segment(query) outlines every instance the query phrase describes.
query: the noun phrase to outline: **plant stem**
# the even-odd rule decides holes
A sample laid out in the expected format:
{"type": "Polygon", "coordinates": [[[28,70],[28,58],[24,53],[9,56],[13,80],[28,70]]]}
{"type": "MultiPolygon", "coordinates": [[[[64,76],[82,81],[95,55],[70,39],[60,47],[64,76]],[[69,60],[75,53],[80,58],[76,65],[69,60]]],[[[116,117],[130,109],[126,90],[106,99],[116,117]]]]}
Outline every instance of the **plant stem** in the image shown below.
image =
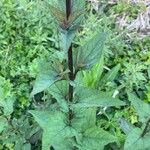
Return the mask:
{"type": "MultiPolygon", "coordinates": [[[[74,75],[73,66],[73,62],[72,47],[72,43],[68,50],[68,67],[70,71],[69,74],[69,79],[70,81],[74,81],[74,75]]],[[[72,9],[71,4],[72,6],[72,0],[66,0],[66,17],[67,21],[68,21],[71,14],[72,9]]],[[[73,100],[73,94],[74,90],[72,85],[69,83],[69,102],[72,102],[73,100]]],[[[73,117],[73,113],[71,109],[69,109],[69,124],[70,124],[73,117]]]]}
{"type": "MultiPolygon", "coordinates": [[[[68,65],[70,72],[69,73],[69,77],[70,81],[74,81],[74,77],[73,66],[73,61],[72,48],[72,43],[68,51],[68,65]]],[[[69,84],[69,101],[72,102],[73,100],[73,86],[69,84]]]]}
{"type": "Polygon", "coordinates": [[[66,19],[69,20],[69,16],[71,15],[71,11],[72,7],[71,8],[72,2],[72,0],[66,0],[66,19]]]}

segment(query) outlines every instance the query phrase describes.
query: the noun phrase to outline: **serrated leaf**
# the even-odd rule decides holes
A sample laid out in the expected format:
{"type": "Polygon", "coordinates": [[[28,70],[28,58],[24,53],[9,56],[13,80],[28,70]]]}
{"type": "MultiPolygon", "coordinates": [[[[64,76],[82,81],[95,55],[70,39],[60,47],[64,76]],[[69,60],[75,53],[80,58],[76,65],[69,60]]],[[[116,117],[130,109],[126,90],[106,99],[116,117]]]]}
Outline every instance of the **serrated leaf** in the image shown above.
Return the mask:
{"type": "Polygon", "coordinates": [[[67,101],[68,89],[68,82],[64,80],[60,81],[59,81],[51,86],[48,90],[48,91],[57,101],[61,108],[64,112],[68,112],[69,108],[68,107],[67,101]]]}
{"type": "Polygon", "coordinates": [[[32,96],[45,90],[57,81],[61,79],[62,78],[61,75],[60,76],[62,70],[60,70],[59,66],[52,62],[42,62],[39,73],[37,76],[36,80],[34,84],[32,92],[31,91],[31,96],[32,96]]]}
{"type": "Polygon", "coordinates": [[[119,71],[121,66],[120,65],[119,63],[118,65],[113,68],[103,77],[99,83],[100,86],[101,84],[101,86],[108,82],[112,82],[115,78],[117,76],[118,72],[119,71]]]}
{"type": "Polygon", "coordinates": [[[128,94],[128,98],[131,103],[135,109],[139,116],[140,121],[142,122],[146,122],[150,117],[150,108],[149,104],[146,103],[141,100],[133,94],[129,93],[128,94]]]}
{"type": "MultiPolygon", "coordinates": [[[[65,138],[69,138],[70,137],[75,136],[75,134],[74,130],[70,129],[71,128],[66,125],[66,116],[62,112],[54,111],[37,111],[33,110],[29,112],[34,116],[35,120],[36,120],[43,130],[42,143],[42,150],[49,150],[50,146],[62,147],[62,146],[66,148],[69,143],[69,141],[66,141],[65,138]],[[60,145],[58,144],[61,143],[60,145]]],[[[67,148],[66,150],[68,150],[67,148]]],[[[71,144],[70,145],[71,147],[71,144]]]]}
{"type": "Polygon", "coordinates": [[[89,129],[86,130],[83,136],[84,137],[82,142],[82,146],[78,149],[81,150],[103,150],[105,145],[106,145],[110,143],[117,142],[117,138],[116,137],[112,135],[100,128],[95,126],[96,127],[93,127],[89,129]]]}
{"type": "Polygon", "coordinates": [[[135,150],[136,147],[136,150],[149,150],[150,146],[150,133],[148,133],[143,137],[139,136],[142,134],[142,130],[138,128],[134,128],[128,135],[124,146],[124,150],[135,150]]]}
{"type": "Polygon", "coordinates": [[[102,54],[103,54],[103,50],[106,39],[106,33],[100,33],[95,36],[84,45],[80,47],[79,48],[79,49],[75,51],[74,59],[75,63],[74,63],[76,70],[84,69],[88,69],[90,68],[99,61],[102,54]]]}
{"type": "Polygon", "coordinates": [[[76,104],[73,104],[73,107],[101,107],[99,106],[103,107],[118,106],[122,106],[126,104],[124,102],[119,100],[119,99],[111,97],[108,93],[104,92],[100,92],[99,90],[91,89],[83,87],[78,87],[76,90],[76,104]]]}
{"type": "Polygon", "coordinates": [[[54,149],[59,150],[69,150],[73,149],[73,146],[75,142],[73,138],[71,137],[76,137],[78,136],[78,132],[73,128],[68,126],[69,127],[66,127],[63,131],[59,133],[59,137],[56,139],[54,144],[53,145],[54,149]]]}
{"type": "Polygon", "coordinates": [[[72,121],[72,127],[81,132],[85,131],[88,127],[89,128],[93,127],[96,123],[96,109],[94,108],[74,108],[74,117],[72,121]]]}

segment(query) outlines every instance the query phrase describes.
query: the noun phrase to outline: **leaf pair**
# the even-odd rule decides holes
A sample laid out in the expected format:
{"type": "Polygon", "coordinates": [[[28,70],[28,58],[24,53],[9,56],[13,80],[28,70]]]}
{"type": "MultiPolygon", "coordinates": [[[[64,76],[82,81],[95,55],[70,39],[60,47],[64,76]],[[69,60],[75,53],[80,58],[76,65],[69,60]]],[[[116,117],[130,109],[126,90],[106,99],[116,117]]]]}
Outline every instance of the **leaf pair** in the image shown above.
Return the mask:
{"type": "Polygon", "coordinates": [[[75,90],[74,97],[74,101],[72,104],[70,103],[67,104],[68,90],[68,82],[64,80],[60,81],[59,81],[53,85],[48,89],[49,93],[55,98],[63,111],[65,111],[65,112],[69,110],[69,107],[74,108],[79,108],[102,107],[118,106],[125,105],[125,103],[119,100],[120,99],[112,98],[108,93],[102,92],[101,92],[98,90],[96,90],[84,87],[76,87],[75,90]]]}
{"type": "MultiPolygon", "coordinates": [[[[80,70],[84,69],[88,69],[92,67],[94,64],[98,62],[104,52],[103,51],[104,44],[106,39],[106,34],[104,33],[100,33],[102,34],[98,34],[83,46],[79,47],[79,49],[74,52],[74,67],[77,73],[80,70]]],[[[37,76],[33,89],[32,93],[31,94],[32,96],[40,92],[45,90],[57,81],[62,79],[63,70],[63,66],[56,60],[57,64],[55,64],[55,60],[53,61],[47,62],[43,62],[41,63],[41,67],[38,75],[37,76]]],[[[68,31],[62,31],[67,33],[62,34],[66,37],[63,37],[64,49],[67,50],[70,45],[71,42],[73,37],[71,36],[69,39],[68,31]]]]}
{"type": "MultiPolygon", "coordinates": [[[[113,136],[102,129],[98,128],[99,127],[94,126],[84,131],[83,135],[76,129],[74,129],[74,127],[67,126],[65,122],[67,119],[64,114],[61,113],[57,111],[30,111],[30,112],[34,117],[35,119],[39,124],[43,130],[42,145],[42,150],[49,150],[50,146],[52,146],[57,150],[63,150],[61,149],[69,150],[73,149],[74,145],[75,146],[80,150],[103,150],[104,146],[111,142],[114,142],[118,140],[113,136]],[[77,142],[76,144],[75,139],[75,137],[77,142]]],[[[82,122],[83,120],[81,119],[80,121],[82,122]]]]}
{"type": "Polygon", "coordinates": [[[58,150],[64,149],[69,150],[75,145],[80,149],[78,150],[83,150],[87,149],[92,150],[92,146],[97,150],[101,149],[110,142],[112,142],[116,141],[115,137],[114,137],[110,135],[105,131],[102,130],[95,126],[96,122],[96,108],[102,106],[102,107],[109,106],[118,106],[125,105],[125,103],[116,99],[112,98],[112,97],[107,95],[107,93],[103,93],[97,90],[94,90],[83,87],[75,87],[75,98],[73,103],[68,103],[67,101],[68,89],[68,82],[64,80],[62,80],[53,84],[48,90],[48,91],[57,101],[62,111],[51,110],[47,111],[48,110],[40,111],[30,111],[31,115],[32,114],[43,130],[43,138],[42,142],[43,148],[42,150],[48,150],[50,146],[52,146],[58,150]],[[68,122],[67,116],[66,112],[70,109],[68,108],[71,108],[74,114],[74,116],[71,122],[71,127],[67,126],[68,122]],[[73,137],[76,137],[76,141],[75,141],[73,137]],[[105,139],[103,136],[106,134],[105,139]],[[80,133],[84,133],[83,135],[80,133]],[[107,134],[109,135],[108,137],[107,134]],[[89,143],[90,140],[90,144],[89,143]]]}
{"type": "Polygon", "coordinates": [[[83,11],[85,7],[85,1],[74,0],[70,1],[72,2],[71,10],[72,10],[70,15],[68,19],[66,16],[67,16],[66,13],[66,2],[65,0],[61,1],[58,1],[56,0],[55,3],[52,4],[52,3],[49,5],[51,14],[54,16],[58,23],[60,27],[64,30],[70,30],[70,26],[72,28],[74,26],[75,26],[79,25],[80,16],[83,15],[83,11]]]}

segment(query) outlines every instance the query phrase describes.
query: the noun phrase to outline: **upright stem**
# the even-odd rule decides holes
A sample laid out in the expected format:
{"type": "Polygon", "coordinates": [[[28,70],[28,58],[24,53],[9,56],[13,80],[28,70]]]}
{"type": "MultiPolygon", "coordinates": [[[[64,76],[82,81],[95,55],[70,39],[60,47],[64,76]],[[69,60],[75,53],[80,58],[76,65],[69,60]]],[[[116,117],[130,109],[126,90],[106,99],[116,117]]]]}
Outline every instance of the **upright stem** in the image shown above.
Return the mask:
{"type": "MultiPolygon", "coordinates": [[[[73,60],[72,49],[72,43],[68,51],[68,65],[70,72],[69,73],[69,77],[70,81],[73,81],[74,79],[73,64],[73,60]]],[[[69,101],[72,102],[73,100],[73,87],[70,83],[69,85],[69,101]]]]}
{"type": "MultiPolygon", "coordinates": [[[[70,81],[73,81],[74,79],[73,64],[72,48],[72,47],[72,43],[68,50],[68,67],[70,71],[69,73],[69,77],[70,81]]],[[[66,0],[66,18],[68,21],[70,14],[71,16],[72,6],[71,8],[72,2],[72,0],[66,0]]],[[[73,86],[69,84],[69,101],[72,102],[73,98],[73,86]]]]}
{"type": "Polygon", "coordinates": [[[66,0],[66,17],[68,21],[70,14],[71,16],[71,11],[72,5],[71,7],[72,3],[72,0],[66,0]]]}
{"type": "MultiPolygon", "coordinates": [[[[70,81],[74,81],[74,75],[73,66],[73,62],[72,47],[72,43],[68,50],[68,67],[70,71],[69,74],[69,79],[70,81]]],[[[72,8],[71,4],[72,6],[72,0],[66,0],[66,19],[69,20],[69,16],[71,15],[72,8]]],[[[73,100],[73,91],[74,91],[73,87],[69,82],[69,102],[72,102],[73,100]]],[[[70,125],[73,115],[73,113],[71,109],[69,111],[69,123],[70,125]]]]}

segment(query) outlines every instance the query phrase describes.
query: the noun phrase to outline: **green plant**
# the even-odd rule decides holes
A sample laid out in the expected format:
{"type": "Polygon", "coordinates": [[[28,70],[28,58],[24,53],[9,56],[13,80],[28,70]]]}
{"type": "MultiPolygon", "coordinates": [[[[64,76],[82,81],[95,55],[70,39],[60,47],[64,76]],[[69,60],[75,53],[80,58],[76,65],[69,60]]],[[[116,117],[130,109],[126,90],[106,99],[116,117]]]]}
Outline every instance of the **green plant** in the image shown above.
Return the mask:
{"type": "Polygon", "coordinates": [[[24,149],[24,145],[29,145],[33,147],[37,150],[37,141],[40,148],[37,136],[34,144],[33,139],[29,141],[33,134],[37,135],[38,129],[37,124],[31,123],[30,118],[27,112],[30,108],[33,102],[30,98],[30,92],[32,87],[31,83],[33,79],[34,75],[30,70],[32,70],[37,66],[32,63],[38,58],[42,58],[46,55],[51,53],[58,45],[57,40],[55,40],[57,35],[55,30],[52,31],[53,24],[51,22],[52,17],[49,15],[47,15],[48,9],[43,1],[31,1],[25,0],[21,1],[15,0],[0,0],[0,34],[1,32],[0,39],[0,124],[1,128],[0,135],[0,150],[19,150],[24,149]],[[48,29],[48,24],[50,26],[48,29]]]}
{"type": "Polygon", "coordinates": [[[48,107],[41,110],[30,110],[30,112],[43,130],[42,139],[42,150],[49,150],[50,147],[52,147],[56,150],[63,150],[61,149],[70,150],[76,149],[83,150],[97,150],[104,149],[104,146],[108,144],[108,143],[117,142],[117,138],[106,131],[96,125],[96,111],[98,107],[102,107],[121,106],[125,105],[125,103],[116,98],[112,98],[112,96],[107,93],[97,90],[88,88],[77,83],[76,78],[77,74],[78,74],[84,70],[89,70],[98,62],[100,58],[103,53],[103,49],[106,38],[106,33],[99,33],[92,38],[85,44],[74,49],[72,42],[78,27],[81,22],[83,18],[83,10],[85,10],[85,0],[75,0],[57,1],[55,0],[49,5],[51,12],[57,23],[57,26],[59,30],[60,36],[61,49],[64,54],[63,60],[58,57],[51,57],[49,61],[44,61],[41,66],[41,69],[37,77],[31,94],[32,96],[43,91],[44,91],[52,95],[53,99],[52,98],[51,103],[48,107]]]}
{"type": "Polygon", "coordinates": [[[126,150],[130,149],[131,150],[135,149],[135,146],[137,147],[136,149],[141,150],[145,150],[149,149],[150,145],[150,134],[149,129],[150,117],[150,108],[149,104],[146,103],[142,101],[133,94],[129,93],[128,92],[128,96],[129,100],[135,109],[139,117],[139,120],[142,124],[143,125],[139,127],[135,127],[130,130],[131,131],[127,133],[127,138],[125,143],[124,148],[126,150]]]}

